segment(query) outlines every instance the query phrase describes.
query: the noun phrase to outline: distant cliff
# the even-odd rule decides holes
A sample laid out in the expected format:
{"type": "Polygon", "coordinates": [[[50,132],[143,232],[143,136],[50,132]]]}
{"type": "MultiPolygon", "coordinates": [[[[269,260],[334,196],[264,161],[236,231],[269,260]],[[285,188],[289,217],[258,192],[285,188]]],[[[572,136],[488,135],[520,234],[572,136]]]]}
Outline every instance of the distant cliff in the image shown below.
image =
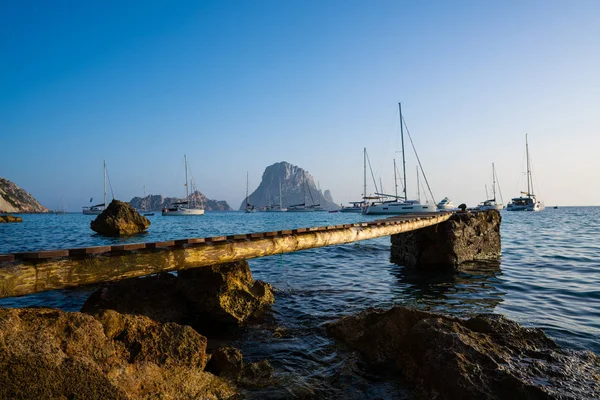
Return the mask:
{"type": "Polygon", "coordinates": [[[49,210],[40,204],[33,196],[10,181],[0,177],[0,213],[35,213],[48,212],[49,210]]]}
{"type": "MultiPolygon", "coordinates": [[[[264,171],[260,185],[249,195],[250,203],[257,207],[273,204],[279,204],[279,184],[281,181],[282,193],[282,202],[284,207],[297,204],[305,203],[306,205],[319,204],[326,209],[331,210],[340,208],[334,202],[329,190],[326,190],[324,195],[316,186],[314,179],[310,174],[303,169],[299,167],[286,162],[280,162],[267,167],[264,171]]],[[[244,210],[246,203],[245,198],[240,206],[240,210],[244,210]]]]}
{"type": "MultiPolygon", "coordinates": [[[[135,197],[129,202],[131,206],[137,209],[142,209],[146,210],[159,211],[163,208],[175,202],[183,201],[183,198],[173,198],[167,197],[165,198],[161,195],[149,195],[143,198],[139,197],[135,197]]],[[[196,191],[192,194],[190,194],[190,198],[195,197],[199,204],[203,204],[205,210],[220,210],[224,211],[228,210],[232,210],[226,201],[221,201],[208,199],[206,196],[198,191],[196,191]]]]}

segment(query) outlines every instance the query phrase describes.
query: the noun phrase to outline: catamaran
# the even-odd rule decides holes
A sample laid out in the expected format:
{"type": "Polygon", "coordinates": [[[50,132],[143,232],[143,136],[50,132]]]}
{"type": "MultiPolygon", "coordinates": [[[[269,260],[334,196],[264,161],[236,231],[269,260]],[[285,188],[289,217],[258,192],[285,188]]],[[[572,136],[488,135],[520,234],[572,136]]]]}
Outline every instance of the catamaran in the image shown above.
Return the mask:
{"type": "Polygon", "coordinates": [[[531,171],[529,158],[528,143],[528,138],[526,133],[526,148],[527,170],[527,192],[521,192],[524,196],[516,198],[513,198],[511,202],[507,204],[507,211],[541,211],[545,209],[544,202],[538,201],[534,193],[533,187],[533,183],[531,171]]]}
{"type": "Polygon", "coordinates": [[[169,206],[162,209],[162,216],[176,216],[199,215],[203,215],[205,211],[202,206],[198,204],[195,191],[191,199],[190,200],[188,185],[188,169],[187,158],[184,154],[185,174],[185,178],[186,196],[184,201],[177,202],[173,203],[169,206]]]}
{"type": "MultiPolygon", "coordinates": [[[[106,164],[105,159],[103,164],[104,170],[104,192],[103,203],[91,206],[84,206],[82,212],[87,215],[98,215],[102,213],[106,208],[106,164]]],[[[94,199],[92,198],[91,197],[90,202],[94,199]]]]}
{"type": "Polygon", "coordinates": [[[404,196],[392,195],[381,193],[377,193],[375,194],[394,199],[390,201],[384,201],[379,203],[373,202],[367,205],[363,210],[363,214],[374,215],[392,215],[412,213],[434,212],[437,211],[435,204],[421,204],[419,200],[408,200],[407,194],[406,165],[404,143],[404,121],[402,115],[401,103],[399,103],[400,122],[402,150],[404,182],[404,196]]]}

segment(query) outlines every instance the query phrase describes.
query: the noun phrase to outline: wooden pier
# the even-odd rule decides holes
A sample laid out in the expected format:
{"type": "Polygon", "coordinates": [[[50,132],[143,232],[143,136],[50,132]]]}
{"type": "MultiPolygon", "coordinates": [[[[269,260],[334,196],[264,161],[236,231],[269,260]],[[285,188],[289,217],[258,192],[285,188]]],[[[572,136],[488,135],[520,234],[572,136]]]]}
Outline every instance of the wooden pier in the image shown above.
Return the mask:
{"type": "Polygon", "coordinates": [[[0,298],[19,296],[50,290],[72,288],[84,285],[140,277],[157,273],[175,271],[285,253],[370,239],[407,232],[442,223],[450,218],[453,213],[449,212],[399,216],[376,221],[330,226],[326,226],[203,238],[192,238],[159,242],[126,244],[80,248],[26,252],[0,255],[0,298]]]}

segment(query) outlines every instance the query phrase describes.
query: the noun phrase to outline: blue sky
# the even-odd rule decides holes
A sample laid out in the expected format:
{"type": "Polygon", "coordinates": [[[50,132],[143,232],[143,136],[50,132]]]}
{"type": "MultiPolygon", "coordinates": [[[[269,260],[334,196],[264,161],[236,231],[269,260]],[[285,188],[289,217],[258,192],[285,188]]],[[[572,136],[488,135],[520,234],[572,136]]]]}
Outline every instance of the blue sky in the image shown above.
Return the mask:
{"type": "MultiPolygon", "coordinates": [[[[525,190],[524,169],[525,133],[529,137],[536,191],[547,205],[599,205],[600,137],[600,2],[596,1],[375,1],[289,1],[165,2],[4,1],[0,6],[0,136],[0,175],[23,187],[49,208],[59,207],[62,197],[73,212],[102,194],[102,160],[106,159],[111,182],[117,198],[127,201],[144,193],[183,196],[183,154],[187,154],[198,188],[210,198],[226,200],[236,209],[244,196],[246,171],[250,173],[250,190],[256,187],[266,166],[283,160],[307,169],[339,203],[359,199],[362,189],[362,148],[367,147],[375,173],[389,193],[393,187],[393,157],[400,158],[398,102],[403,102],[403,111],[436,200],[446,197],[473,205],[485,199],[485,185],[491,186],[491,162],[495,163],[505,202],[525,190]]],[[[414,154],[407,153],[409,197],[416,196],[414,154]]]]}

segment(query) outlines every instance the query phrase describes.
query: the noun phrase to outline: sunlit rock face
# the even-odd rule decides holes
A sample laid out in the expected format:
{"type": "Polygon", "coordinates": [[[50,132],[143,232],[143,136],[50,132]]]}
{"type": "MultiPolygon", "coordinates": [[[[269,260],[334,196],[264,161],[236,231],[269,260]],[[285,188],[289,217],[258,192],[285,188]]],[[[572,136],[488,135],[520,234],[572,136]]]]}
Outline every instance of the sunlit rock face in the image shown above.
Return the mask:
{"type": "Polygon", "coordinates": [[[267,167],[263,173],[261,181],[259,185],[253,192],[251,187],[251,192],[248,199],[244,199],[241,204],[239,209],[242,210],[246,207],[247,201],[256,207],[260,207],[280,204],[280,181],[281,183],[281,198],[283,207],[286,208],[292,205],[301,204],[305,203],[307,206],[318,204],[325,209],[331,210],[339,208],[333,201],[331,194],[327,189],[324,193],[318,188],[312,175],[307,171],[299,167],[283,161],[267,167]]]}
{"type": "Polygon", "coordinates": [[[81,309],[85,312],[94,312],[104,309],[111,309],[122,313],[144,315],[161,322],[173,322],[189,324],[197,328],[203,333],[207,330],[212,331],[223,328],[240,326],[274,302],[273,290],[270,284],[253,279],[247,261],[240,261],[232,263],[221,264],[180,271],[177,276],[170,274],[162,274],[145,278],[127,280],[110,284],[93,293],[81,309]]]}
{"type": "Polygon", "coordinates": [[[368,364],[375,368],[393,368],[398,374],[398,378],[413,384],[415,398],[420,399],[569,399],[600,398],[600,358],[592,352],[563,350],[539,329],[525,328],[501,315],[491,314],[481,314],[466,320],[397,306],[389,310],[368,310],[355,316],[346,317],[327,326],[330,334],[359,352],[368,364]]]}
{"type": "Polygon", "coordinates": [[[33,213],[48,212],[49,210],[38,202],[33,196],[10,181],[1,177],[0,178],[0,213],[33,213]]]}

